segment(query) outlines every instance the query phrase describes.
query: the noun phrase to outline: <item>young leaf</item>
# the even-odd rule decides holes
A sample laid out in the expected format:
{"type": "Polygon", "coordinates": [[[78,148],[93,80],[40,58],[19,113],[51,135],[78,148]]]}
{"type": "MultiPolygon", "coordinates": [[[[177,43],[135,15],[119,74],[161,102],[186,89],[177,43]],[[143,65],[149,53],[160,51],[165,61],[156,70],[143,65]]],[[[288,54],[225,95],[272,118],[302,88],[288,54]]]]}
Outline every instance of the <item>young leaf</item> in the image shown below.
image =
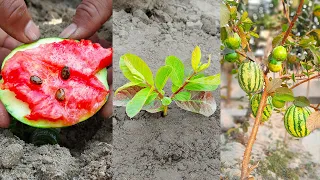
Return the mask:
{"type": "Polygon", "coordinates": [[[310,103],[308,99],[306,97],[302,96],[297,96],[299,97],[295,97],[295,99],[293,103],[294,103],[294,105],[301,107],[305,107],[310,105],[310,103]]]}
{"type": "Polygon", "coordinates": [[[174,96],[174,100],[181,101],[186,101],[190,100],[191,97],[191,93],[187,91],[182,91],[180,92],[174,96]]]}
{"type": "Polygon", "coordinates": [[[201,51],[199,46],[196,46],[192,53],[192,57],[191,61],[192,67],[195,72],[198,72],[199,64],[200,66],[201,56],[201,51]]]}
{"type": "Polygon", "coordinates": [[[173,83],[171,89],[173,93],[177,91],[179,88],[179,87],[174,85],[173,83]]]}
{"type": "Polygon", "coordinates": [[[148,105],[158,97],[158,93],[154,91],[154,92],[151,93],[147,99],[145,103],[145,105],[148,105]]]}
{"type": "Polygon", "coordinates": [[[197,113],[204,115],[208,117],[212,115],[216,110],[216,103],[211,92],[206,92],[200,91],[202,92],[191,92],[191,99],[187,101],[175,101],[176,105],[185,110],[197,113]]]}
{"type": "Polygon", "coordinates": [[[294,96],[292,90],[287,87],[279,87],[281,88],[277,88],[275,91],[275,95],[272,97],[276,100],[281,101],[290,102],[294,100],[294,96]]]}
{"type": "Polygon", "coordinates": [[[170,78],[172,82],[175,86],[181,86],[183,84],[184,78],[184,65],[181,60],[174,56],[168,56],[165,61],[165,64],[168,66],[172,67],[172,71],[170,75],[170,78]]]}
{"type": "Polygon", "coordinates": [[[127,104],[126,107],[126,111],[127,115],[131,118],[138,114],[147,100],[149,96],[153,91],[153,88],[145,87],[147,88],[145,88],[141,90],[137,93],[135,95],[127,104]]]}
{"type": "Polygon", "coordinates": [[[155,82],[156,87],[158,90],[162,90],[164,87],[169,77],[172,72],[172,67],[170,66],[164,66],[162,67],[158,70],[158,71],[156,75],[155,82]]]}
{"type": "Polygon", "coordinates": [[[113,105],[116,106],[126,106],[127,104],[136,94],[138,92],[145,87],[137,86],[137,85],[135,86],[129,86],[118,91],[115,95],[113,99],[113,105]]]}
{"type": "Polygon", "coordinates": [[[150,103],[144,105],[142,109],[142,110],[146,110],[147,112],[154,113],[158,112],[163,111],[163,107],[162,103],[160,99],[155,99],[155,100],[150,102],[150,103]]]}
{"type": "Polygon", "coordinates": [[[217,89],[218,87],[218,85],[207,84],[203,84],[193,83],[191,82],[187,84],[184,88],[184,89],[192,91],[213,91],[217,89]]]}
{"type": "Polygon", "coordinates": [[[220,77],[220,73],[212,76],[203,77],[191,80],[188,81],[195,84],[211,85],[220,85],[221,82],[220,77]]]}
{"type": "Polygon", "coordinates": [[[152,72],[146,63],[139,57],[133,54],[130,54],[128,53],[120,57],[120,68],[122,71],[125,77],[131,81],[136,82],[140,79],[136,79],[141,76],[138,74],[141,74],[143,78],[143,79],[151,85],[153,85],[154,84],[152,72]],[[128,66],[129,64],[129,68],[128,66]]]}
{"type": "Polygon", "coordinates": [[[208,62],[209,63],[205,63],[200,66],[198,71],[200,72],[206,69],[210,66],[211,59],[211,55],[209,55],[208,62]]]}
{"type": "Polygon", "coordinates": [[[161,100],[162,104],[162,105],[167,106],[171,104],[172,100],[172,99],[168,97],[165,97],[161,100]]]}

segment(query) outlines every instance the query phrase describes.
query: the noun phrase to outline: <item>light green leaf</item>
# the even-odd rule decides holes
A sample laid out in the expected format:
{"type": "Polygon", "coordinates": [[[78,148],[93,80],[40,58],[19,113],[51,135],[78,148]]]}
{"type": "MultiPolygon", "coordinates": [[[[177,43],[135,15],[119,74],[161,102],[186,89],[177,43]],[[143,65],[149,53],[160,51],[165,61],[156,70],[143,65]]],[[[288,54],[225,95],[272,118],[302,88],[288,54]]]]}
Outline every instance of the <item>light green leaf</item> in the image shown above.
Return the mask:
{"type": "Polygon", "coordinates": [[[248,16],[248,12],[246,11],[244,12],[243,13],[241,17],[240,21],[244,21],[248,16]]]}
{"type": "Polygon", "coordinates": [[[133,54],[130,54],[128,53],[122,56],[121,56],[119,64],[120,64],[120,68],[122,71],[125,77],[131,81],[136,82],[141,82],[141,78],[147,82],[151,85],[153,85],[154,84],[152,72],[146,63],[139,57],[133,54]]]}
{"type": "Polygon", "coordinates": [[[200,72],[206,69],[210,66],[211,59],[211,55],[209,55],[208,62],[209,63],[202,64],[199,68],[199,72],[200,72]]]}
{"type": "Polygon", "coordinates": [[[179,88],[179,87],[174,85],[173,83],[171,89],[173,93],[177,91],[179,88]]]}
{"type": "Polygon", "coordinates": [[[311,45],[309,48],[312,53],[314,57],[314,58],[313,62],[317,65],[319,65],[320,63],[320,48],[318,47],[313,46],[315,45],[311,45]]]}
{"type": "Polygon", "coordinates": [[[221,82],[220,77],[220,73],[215,75],[205,77],[197,78],[198,79],[189,80],[189,82],[197,84],[210,85],[220,85],[221,82]]]}
{"type": "Polygon", "coordinates": [[[172,73],[172,69],[174,69],[170,66],[165,66],[161,67],[158,71],[156,75],[155,82],[156,87],[158,90],[162,90],[164,87],[171,73],[172,73]]]}
{"type": "Polygon", "coordinates": [[[218,85],[206,84],[190,83],[188,83],[184,88],[184,89],[192,91],[213,91],[217,89],[218,87],[218,85]]]}
{"type": "Polygon", "coordinates": [[[201,51],[199,46],[196,46],[192,53],[192,57],[191,61],[192,67],[195,72],[198,72],[198,70],[201,60],[201,51]]]}
{"type": "Polygon", "coordinates": [[[128,88],[128,87],[135,86],[141,83],[135,82],[130,82],[128,83],[127,83],[124,85],[120,87],[115,91],[115,95],[120,91],[121,91],[128,88]]]}
{"type": "Polygon", "coordinates": [[[152,88],[146,87],[148,88],[145,88],[136,93],[134,97],[127,103],[126,110],[127,115],[131,118],[138,114],[147,100],[149,96],[153,91],[153,88],[152,88]]]}
{"type": "Polygon", "coordinates": [[[292,90],[287,87],[280,87],[276,89],[275,92],[274,96],[273,97],[275,100],[289,102],[294,100],[294,96],[292,90]]]}
{"type": "Polygon", "coordinates": [[[144,105],[146,105],[144,106],[148,105],[158,97],[158,93],[154,91],[149,95],[149,96],[146,101],[144,105]]]}
{"type": "Polygon", "coordinates": [[[174,100],[182,101],[186,101],[190,100],[191,96],[191,93],[187,91],[184,91],[180,92],[174,96],[174,100]]]}
{"type": "Polygon", "coordinates": [[[165,98],[161,99],[162,105],[166,106],[170,105],[172,101],[171,98],[167,97],[163,97],[165,98]]]}
{"type": "Polygon", "coordinates": [[[174,56],[168,56],[165,61],[165,64],[168,66],[172,67],[172,71],[170,75],[170,78],[172,82],[175,86],[181,86],[183,84],[184,78],[184,65],[180,59],[174,56]]]}

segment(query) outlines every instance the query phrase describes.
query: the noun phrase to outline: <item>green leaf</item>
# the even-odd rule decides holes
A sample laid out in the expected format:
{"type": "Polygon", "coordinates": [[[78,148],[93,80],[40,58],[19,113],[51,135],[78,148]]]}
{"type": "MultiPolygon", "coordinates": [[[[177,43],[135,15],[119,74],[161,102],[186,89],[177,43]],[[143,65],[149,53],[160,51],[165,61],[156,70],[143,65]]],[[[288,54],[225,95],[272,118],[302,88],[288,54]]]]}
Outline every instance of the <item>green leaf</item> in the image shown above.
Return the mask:
{"type": "Polygon", "coordinates": [[[201,60],[201,51],[199,46],[196,46],[192,53],[192,57],[191,61],[192,67],[195,72],[198,72],[198,70],[201,60]]]}
{"type": "Polygon", "coordinates": [[[174,100],[183,101],[187,101],[191,99],[191,93],[187,91],[182,91],[180,92],[174,96],[174,100]]]}
{"type": "Polygon", "coordinates": [[[175,86],[173,83],[171,89],[173,93],[177,91],[179,88],[179,86],[175,86]]]}
{"type": "Polygon", "coordinates": [[[171,98],[167,97],[163,97],[165,98],[161,99],[162,105],[166,106],[170,105],[172,101],[171,98]]]}
{"type": "Polygon", "coordinates": [[[227,27],[221,27],[220,31],[221,37],[220,36],[221,42],[223,42],[227,39],[228,35],[226,28],[227,27]]]}
{"type": "Polygon", "coordinates": [[[275,37],[272,42],[272,46],[274,47],[278,45],[282,39],[284,37],[281,35],[279,35],[275,37]]]}
{"type": "Polygon", "coordinates": [[[287,25],[289,24],[283,24],[282,27],[282,32],[288,31],[287,30],[289,26],[287,25]]]}
{"type": "Polygon", "coordinates": [[[124,85],[120,87],[115,91],[115,95],[120,91],[121,91],[128,88],[128,87],[135,86],[141,83],[135,82],[130,82],[128,83],[127,83],[124,85]]]}
{"type": "Polygon", "coordinates": [[[154,91],[149,95],[149,96],[146,101],[144,105],[148,105],[158,97],[158,93],[154,91]]]}
{"type": "Polygon", "coordinates": [[[170,78],[172,82],[175,86],[181,86],[183,84],[184,80],[184,65],[180,59],[174,56],[168,56],[165,61],[165,64],[168,66],[172,67],[172,71],[170,75],[170,78]]]}
{"type": "Polygon", "coordinates": [[[192,83],[188,83],[185,87],[184,89],[192,91],[213,91],[217,89],[218,87],[218,85],[212,85],[204,84],[192,83]]]}
{"type": "Polygon", "coordinates": [[[295,75],[293,72],[292,77],[293,82],[296,82],[295,75]]]}
{"type": "Polygon", "coordinates": [[[297,96],[299,97],[295,97],[295,99],[293,103],[294,103],[294,105],[301,107],[303,107],[310,106],[310,102],[306,97],[302,96],[297,96]]]}
{"type": "Polygon", "coordinates": [[[275,100],[289,102],[293,101],[295,99],[293,94],[292,90],[287,87],[279,87],[281,88],[277,88],[275,91],[275,93],[273,97],[275,100]]]}
{"type": "Polygon", "coordinates": [[[312,46],[309,47],[309,48],[313,55],[314,59],[313,63],[314,62],[317,66],[318,65],[320,64],[320,48],[318,47],[316,47],[312,45],[312,46]]]}
{"type": "Polygon", "coordinates": [[[120,64],[120,68],[126,78],[133,82],[140,82],[145,81],[151,85],[153,85],[154,84],[152,71],[150,69],[146,63],[139,57],[133,54],[129,54],[129,53],[122,56],[121,56],[119,64],[120,64]]]}
{"type": "Polygon", "coordinates": [[[256,38],[259,38],[259,35],[256,33],[251,31],[250,34],[252,36],[256,38]]]}
{"type": "Polygon", "coordinates": [[[153,91],[153,88],[150,88],[148,87],[141,90],[137,93],[135,95],[128,103],[126,107],[126,111],[127,115],[131,118],[138,114],[147,100],[149,96],[153,91]]]}
{"type": "Polygon", "coordinates": [[[176,105],[185,110],[201,114],[208,117],[212,115],[216,110],[216,108],[217,106],[215,101],[211,92],[198,91],[196,92],[191,92],[191,96],[190,100],[186,101],[175,101],[176,105]]]}
{"type": "Polygon", "coordinates": [[[156,87],[158,90],[162,90],[164,87],[171,73],[173,68],[170,66],[165,66],[161,67],[158,71],[156,75],[155,82],[156,87]]]}
{"type": "Polygon", "coordinates": [[[240,21],[244,21],[248,16],[248,12],[246,11],[244,12],[243,13],[241,17],[240,21]]]}
{"type": "Polygon", "coordinates": [[[208,63],[203,64],[199,67],[198,71],[200,72],[206,69],[210,66],[211,59],[211,55],[209,55],[208,62],[208,63]]]}
{"type": "Polygon", "coordinates": [[[189,80],[190,83],[200,84],[207,85],[220,85],[221,82],[220,77],[220,73],[215,75],[205,77],[197,78],[198,79],[189,80]]]}

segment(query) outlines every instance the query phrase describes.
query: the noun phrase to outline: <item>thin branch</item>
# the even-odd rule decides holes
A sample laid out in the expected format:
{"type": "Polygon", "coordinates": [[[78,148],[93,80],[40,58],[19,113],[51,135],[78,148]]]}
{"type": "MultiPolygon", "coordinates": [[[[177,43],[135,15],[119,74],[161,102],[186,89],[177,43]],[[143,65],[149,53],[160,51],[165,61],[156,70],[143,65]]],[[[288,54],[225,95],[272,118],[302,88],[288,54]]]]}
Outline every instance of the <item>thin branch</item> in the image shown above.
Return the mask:
{"type": "Polygon", "coordinates": [[[170,96],[171,99],[177,94],[183,90],[185,86],[189,83],[188,80],[190,80],[196,73],[197,72],[193,72],[189,77],[186,81],[185,79],[185,81],[181,87],[175,92],[170,96]]]}
{"type": "Polygon", "coordinates": [[[238,50],[234,50],[237,51],[235,52],[246,58],[252,61],[256,61],[255,60],[251,58],[242,52],[238,50]]]}
{"type": "Polygon", "coordinates": [[[289,24],[291,23],[291,21],[289,17],[289,9],[290,8],[286,9],[286,2],[285,4],[284,0],[282,0],[282,2],[284,14],[285,15],[287,19],[289,24]]]}
{"type": "Polygon", "coordinates": [[[318,106],[308,105],[316,111],[319,111],[319,107],[318,106]]]}
{"type": "MultiPolygon", "coordinates": [[[[292,76],[292,74],[288,75],[284,75],[279,77],[281,79],[290,79],[292,76]]],[[[306,76],[308,75],[302,73],[300,74],[295,75],[295,77],[301,77],[306,76]]],[[[315,71],[316,70],[310,70],[309,73],[311,73],[315,71]]]]}
{"type": "Polygon", "coordinates": [[[313,76],[298,83],[291,87],[290,89],[293,89],[298,86],[304,83],[309,81],[318,77],[320,77],[320,74],[316,74],[318,75],[313,76]]]}
{"type": "Polygon", "coordinates": [[[286,32],[284,37],[283,38],[281,43],[282,45],[284,44],[292,29],[298,17],[301,13],[304,2],[304,0],[300,0],[300,3],[297,10],[295,15],[290,23],[289,27],[286,32]]]}

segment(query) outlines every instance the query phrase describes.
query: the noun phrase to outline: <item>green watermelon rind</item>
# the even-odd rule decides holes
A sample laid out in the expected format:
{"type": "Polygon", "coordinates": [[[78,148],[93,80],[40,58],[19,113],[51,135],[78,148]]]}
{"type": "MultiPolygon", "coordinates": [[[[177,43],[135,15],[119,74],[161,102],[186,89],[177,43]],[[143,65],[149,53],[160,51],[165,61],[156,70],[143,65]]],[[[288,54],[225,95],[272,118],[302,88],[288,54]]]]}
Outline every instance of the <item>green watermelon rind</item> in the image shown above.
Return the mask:
{"type": "Polygon", "coordinates": [[[291,105],[286,111],[284,117],[284,125],[287,131],[291,136],[299,138],[305,137],[311,133],[307,128],[306,122],[308,118],[308,116],[312,113],[310,108],[308,107],[300,107],[293,105],[291,105]]]}
{"type": "MultiPolygon", "coordinates": [[[[30,114],[31,110],[29,109],[28,104],[20,100],[15,97],[15,93],[8,90],[0,90],[0,99],[9,113],[16,119],[28,125],[39,128],[58,128],[62,127],[71,126],[66,124],[63,120],[51,121],[46,120],[42,119],[36,121],[25,118],[26,115],[30,114]]],[[[63,41],[65,39],[57,38],[45,38],[30,44],[25,44],[18,47],[11,52],[4,60],[1,69],[3,69],[5,62],[13,56],[16,52],[34,48],[38,47],[39,45],[63,41]]],[[[96,73],[95,75],[102,83],[108,90],[109,88],[107,78],[107,69],[103,67],[103,69],[96,73]]],[[[85,121],[99,111],[99,109],[95,112],[84,116],[78,121],[80,122],[85,121]]],[[[103,104],[107,101],[109,95],[107,95],[103,104]]],[[[2,84],[3,82],[3,78],[0,82],[2,84]]]]}
{"type": "Polygon", "coordinates": [[[247,93],[254,93],[259,91],[262,90],[264,81],[263,78],[263,73],[261,69],[257,63],[250,61],[241,64],[238,70],[238,82],[241,88],[242,89],[247,93]]]}
{"type": "MultiPolygon", "coordinates": [[[[267,98],[267,104],[263,111],[262,116],[261,122],[265,122],[271,117],[274,107],[272,103],[272,98],[273,97],[269,96],[267,98]]],[[[253,116],[256,117],[256,116],[259,106],[262,94],[256,94],[252,96],[250,102],[251,107],[253,116]]]]}

